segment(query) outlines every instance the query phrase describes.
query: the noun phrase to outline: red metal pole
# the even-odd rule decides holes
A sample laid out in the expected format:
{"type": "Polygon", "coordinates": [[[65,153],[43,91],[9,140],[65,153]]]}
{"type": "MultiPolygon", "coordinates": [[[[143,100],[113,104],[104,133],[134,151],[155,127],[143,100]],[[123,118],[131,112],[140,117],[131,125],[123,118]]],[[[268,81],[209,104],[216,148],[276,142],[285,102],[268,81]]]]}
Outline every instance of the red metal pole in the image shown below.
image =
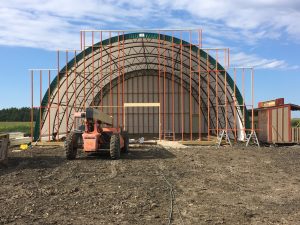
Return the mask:
{"type": "Polygon", "coordinates": [[[231,67],[230,66],[230,49],[228,47],[228,51],[227,64],[227,68],[231,67]]]}
{"type": "Polygon", "coordinates": [[[219,112],[218,97],[218,72],[219,74],[218,67],[218,51],[216,48],[216,64],[215,68],[216,68],[215,74],[216,78],[216,88],[215,86],[216,90],[215,90],[216,92],[216,133],[218,137],[219,131],[219,112]]]}
{"type": "Polygon", "coordinates": [[[94,69],[95,71],[94,64],[95,63],[94,56],[94,31],[92,31],[92,94],[93,98],[92,105],[95,106],[95,97],[94,92],[95,86],[95,82],[94,78],[95,76],[94,69]]]}
{"type": "Polygon", "coordinates": [[[65,69],[66,73],[66,134],[68,133],[69,119],[68,111],[69,105],[69,100],[68,91],[69,93],[68,88],[69,90],[68,77],[69,77],[68,74],[68,50],[66,50],[66,71],[65,69]]]}
{"type": "MultiPolygon", "coordinates": [[[[109,57],[109,61],[110,75],[109,88],[110,86],[109,90],[110,102],[110,115],[112,115],[112,109],[113,101],[112,97],[113,99],[112,92],[112,61],[111,63],[112,59],[111,55],[112,51],[111,35],[111,31],[109,31],[109,54],[110,52],[109,57]]],[[[113,122],[114,124],[114,121],[113,122]]]]}
{"type": "Polygon", "coordinates": [[[33,99],[34,91],[33,93],[34,89],[33,74],[33,70],[31,70],[31,143],[33,140],[33,103],[34,105],[33,101],[34,97],[33,99]]]}
{"type": "Polygon", "coordinates": [[[57,81],[58,86],[57,103],[57,137],[59,140],[59,119],[60,113],[59,115],[60,107],[60,65],[59,67],[60,61],[59,63],[60,59],[60,53],[58,49],[57,54],[57,60],[58,74],[57,78],[59,79],[57,79],[58,83],[57,81]]]}
{"type": "Polygon", "coordinates": [[[245,133],[246,131],[246,124],[245,109],[246,111],[245,102],[245,80],[244,67],[242,70],[242,84],[243,100],[242,106],[243,108],[243,113],[244,127],[245,133]]]}
{"type": "Polygon", "coordinates": [[[254,131],[254,71],[252,67],[251,72],[251,86],[252,98],[251,96],[252,100],[252,111],[251,109],[252,113],[252,120],[251,131],[254,131]]]}
{"type": "Polygon", "coordinates": [[[198,127],[199,139],[201,142],[202,136],[202,129],[201,112],[201,49],[200,49],[202,46],[201,40],[202,42],[201,35],[202,35],[201,31],[202,30],[198,31],[199,44],[199,48],[198,53],[199,53],[198,58],[198,115],[199,119],[198,123],[199,129],[198,127]]]}
{"type": "MultiPolygon", "coordinates": [[[[103,88],[102,84],[103,85],[102,81],[103,77],[103,61],[102,57],[103,47],[102,33],[103,34],[101,30],[100,35],[100,44],[101,42],[100,47],[100,100],[101,104],[99,105],[103,106],[103,88]]],[[[103,107],[101,107],[101,111],[103,111],[103,107]]]]}
{"type": "Polygon", "coordinates": [[[51,97],[50,92],[50,79],[51,73],[49,69],[48,72],[48,104],[47,102],[48,108],[48,141],[50,141],[50,112],[51,110],[50,105],[50,95],[51,97]]]}
{"type": "Polygon", "coordinates": [[[166,49],[167,49],[165,41],[165,33],[164,35],[163,45],[164,47],[164,57],[163,55],[164,63],[164,68],[163,85],[163,119],[164,125],[163,123],[164,138],[165,140],[166,124],[166,92],[165,94],[166,90],[166,78],[165,80],[166,72],[166,49]]]}
{"type": "Polygon", "coordinates": [[[200,39],[201,43],[200,48],[202,48],[202,28],[200,31],[200,39]]]}
{"type": "Polygon", "coordinates": [[[83,50],[82,45],[82,31],[80,31],[80,46],[81,52],[83,50]]]}
{"type": "Polygon", "coordinates": [[[227,134],[228,132],[228,117],[227,102],[227,73],[225,70],[225,80],[224,84],[225,94],[225,127],[227,134]]]}
{"type": "Polygon", "coordinates": [[[207,112],[208,124],[207,122],[208,134],[207,138],[209,141],[210,137],[210,91],[209,87],[210,83],[210,75],[209,60],[208,61],[209,54],[209,50],[207,50],[207,60],[206,58],[207,62],[207,112]]]}
{"type": "Polygon", "coordinates": [[[122,65],[122,124],[123,128],[125,126],[124,121],[124,110],[125,112],[124,104],[124,100],[125,84],[125,76],[124,72],[125,72],[124,68],[125,64],[125,49],[124,51],[125,39],[124,32],[123,32],[122,49],[122,54],[123,58],[122,65]]]}
{"type": "Polygon", "coordinates": [[[237,130],[236,117],[237,119],[236,110],[237,110],[236,103],[236,68],[234,68],[234,131],[235,141],[237,141],[237,130]]]}
{"type": "Polygon", "coordinates": [[[183,112],[184,108],[184,103],[183,99],[184,101],[183,84],[183,45],[182,36],[182,32],[180,32],[180,40],[181,38],[180,47],[180,70],[181,86],[181,123],[182,139],[183,142],[184,138],[184,110],[183,112]]]}
{"type": "Polygon", "coordinates": [[[191,142],[193,140],[192,121],[192,90],[192,59],[192,43],[191,45],[192,39],[192,34],[190,30],[189,33],[189,37],[190,41],[189,50],[190,51],[189,54],[190,74],[189,91],[189,118],[190,134],[190,138],[191,142]]]}
{"type": "MultiPolygon", "coordinates": [[[[158,97],[160,105],[161,105],[160,92],[160,31],[158,31],[158,56],[157,54],[158,60],[158,97]]],[[[159,138],[161,141],[161,125],[160,123],[159,126],[159,132],[160,136],[159,138]]],[[[160,112],[159,112],[159,117],[161,117],[160,113],[161,114],[160,112]]],[[[161,121],[159,122],[161,123],[161,121]]]]}
{"type": "Polygon", "coordinates": [[[174,90],[175,92],[174,87],[175,89],[174,84],[174,75],[175,77],[174,72],[174,34],[172,31],[172,129],[173,137],[173,141],[175,141],[175,115],[174,113],[175,109],[175,105],[174,90]]]}
{"type": "Polygon", "coordinates": [[[86,59],[85,44],[85,38],[86,34],[84,30],[83,36],[84,34],[83,38],[83,42],[84,48],[83,52],[84,62],[83,61],[84,67],[84,77],[83,75],[84,79],[84,89],[83,87],[84,91],[84,112],[86,109],[86,59]]]}
{"type": "Polygon", "coordinates": [[[117,80],[118,78],[117,89],[117,124],[118,130],[120,126],[119,121],[120,121],[119,118],[120,120],[119,115],[120,117],[119,112],[119,88],[120,84],[119,86],[120,80],[120,34],[118,31],[118,64],[117,62],[118,66],[118,76],[117,80]]]}
{"type": "Polygon", "coordinates": [[[42,109],[42,70],[40,70],[40,99],[39,114],[39,119],[40,123],[39,130],[40,137],[40,141],[42,141],[41,127],[42,125],[42,111],[41,113],[42,109]]]}
{"type": "MultiPolygon", "coordinates": [[[[74,107],[75,111],[78,111],[77,106],[77,60],[76,58],[77,54],[75,49],[74,54],[75,63],[74,70],[75,75],[74,80],[75,80],[74,83],[74,88],[75,86],[74,91],[75,91],[74,96],[75,97],[74,102],[73,109],[74,107]]],[[[73,128],[75,128],[75,124],[73,122],[73,128]]]]}

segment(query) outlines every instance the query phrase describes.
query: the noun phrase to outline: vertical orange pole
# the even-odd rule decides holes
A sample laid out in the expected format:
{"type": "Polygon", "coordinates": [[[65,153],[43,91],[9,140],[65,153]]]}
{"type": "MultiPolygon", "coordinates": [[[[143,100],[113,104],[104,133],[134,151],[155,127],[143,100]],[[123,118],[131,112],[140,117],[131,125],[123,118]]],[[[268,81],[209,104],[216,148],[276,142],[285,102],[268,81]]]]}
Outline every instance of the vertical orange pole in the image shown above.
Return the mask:
{"type": "MultiPolygon", "coordinates": [[[[160,31],[158,31],[158,57],[157,55],[158,59],[158,97],[160,105],[161,105],[160,92],[160,31]]],[[[159,140],[161,140],[161,125],[160,123],[159,125],[159,131],[160,137],[159,135],[159,140]]],[[[159,119],[161,115],[160,115],[161,113],[159,112],[159,119]]],[[[160,122],[161,123],[161,119],[160,122]]]]}
{"type": "Polygon", "coordinates": [[[117,81],[118,79],[117,88],[117,126],[118,130],[120,128],[119,119],[119,104],[120,106],[119,101],[119,91],[120,75],[120,34],[118,30],[118,64],[117,62],[118,66],[118,76],[117,81]]]}
{"type": "Polygon", "coordinates": [[[60,62],[60,53],[58,49],[57,54],[57,62],[58,72],[57,79],[58,83],[57,81],[58,86],[57,103],[57,139],[59,139],[59,125],[60,109],[60,64],[59,66],[60,62]]]}
{"type": "Polygon", "coordinates": [[[236,68],[234,68],[234,133],[235,141],[237,141],[237,130],[236,117],[237,119],[236,110],[237,110],[236,103],[236,68]]]}
{"type": "Polygon", "coordinates": [[[209,59],[208,60],[209,54],[209,50],[207,50],[207,59],[206,57],[207,61],[207,121],[208,125],[207,123],[208,134],[207,139],[210,140],[210,86],[209,88],[210,82],[210,74],[209,59]]]}
{"type": "Polygon", "coordinates": [[[165,80],[166,74],[166,51],[167,49],[165,41],[165,33],[164,36],[163,44],[164,48],[164,68],[163,85],[163,119],[164,123],[163,126],[164,138],[165,140],[166,124],[166,92],[165,94],[166,90],[166,78],[165,80]]]}
{"type": "MultiPolygon", "coordinates": [[[[252,120],[251,131],[254,131],[254,71],[252,67],[251,70],[251,90],[252,94],[251,92],[252,96],[251,95],[252,100],[251,98],[252,104],[252,110],[251,108],[252,116],[252,120]]],[[[277,111],[278,113],[278,108],[277,111]]]]}
{"type": "Polygon", "coordinates": [[[184,138],[184,103],[183,99],[184,101],[183,84],[183,61],[182,63],[183,57],[183,45],[182,36],[182,32],[180,32],[180,40],[181,38],[180,47],[180,69],[181,85],[181,124],[182,138],[182,142],[184,138]]]}
{"type": "Polygon", "coordinates": [[[122,65],[122,123],[123,127],[125,126],[124,121],[124,110],[125,112],[124,104],[124,100],[125,84],[125,76],[124,72],[125,72],[124,68],[125,64],[125,52],[124,48],[125,42],[125,36],[123,31],[122,49],[122,54],[123,58],[122,65]]]}
{"type": "Polygon", "coordinates": [[[95,97],[94,92],[95,86],[95,82],[94,78],[95,76],[94,69],[95,71],[94,64],[95,60],[94,59],[94,31],[92,31],[92,97],[93,95],[92,105],[95,106],[95,97]]]}
{"type": "Polygon", "coordinates": [[[175,88],[174,85],[174,75],[175,77],[174,72],[174,34],[172,31],[172,129],[173,137],[173,141],[175,141],[175,117],[174,113],[175,109],[175,99],[174,94],[175,96],[174,91],[175,91],[174,88],[175,88]]]}
{"type": "MultiPolygon", "coordinates": [[[[110,75],[109,88],[110,104],[110,110],[109,110],[111,117],[112,115],[112,107],[113,103],[112,88],[112,61],[111,63],[112,59],[112,55],[111,57],[112,50],[111,35],[111,31],[109,31],[109,54],[110,52],[109,57],[109,61],[110,75]]],[[[114,121],[113,122],[114,124],[114,121]]]]}
{"type": "Polygon", "coordinates": [[[189,48],[189,53],[190,75],[189,92],[189,119],[190,135],[190,140],[193,140],[192,119],[193,108],[192,107],[192,72],[192,42],[192,33],[193,32],[189,31],[189,35],[190,43],[189,48]]]}
{"type": "Polygon", "coordinates": [[[80,31],[80,50],[82,51],[83,50],[82,45],[82,31],[80,31]]]}
{"type": "Polygon", "coordinates": [[[216,95],[215,93],[216,99],[216,133],[218,137],[219,131],[219,112],[218,97],[218,77],[219,73],[218,68],[218,49],[216,49],[216,63],[215,67],[216,69],[215,73],[216,79],[216,85],[215,89],[216,95]]]}
{"type": "Polygon", "coordinates": [[[48,72],[48,105],[47,103],[48,107],[48,141],[50,141],[50,110],[51,112],[50,103],[50,95],[51,97],[50,92],[50,79],[51,73],[49,69],[48,72]]]}
{"type": "Polygon", "coordinates": [[[200,29],[200,48],[202,48],[202,29],[200,29]]]}
{"type": "Polygon", "coordinates": [[[84,93],[84,112],[86,109],[86,59],[85,44],[85,38],[86,34],[84,30],[83,35],[83,47],[84,45],[83,51],[84,63],[83,61],[84,71],[83,69],[84,73],[84,89],[83,87],[84,91],[83,89],[84,93]]]}
{"type": "Polygon", "coordinates": [[[198,127],[199,139],[201,142],[202,130],[201,111],[201,50],[200,48],[202,47],[201,40],[201,31],[198,31],[199,44],[198,57],[198,114],[199,119],[198,123],[199,129],[198,127]]]}
{"type": "Polygon", "coordinates": [[[230,64],[230,49],[228,47],[228,51],[227,64],[227,68],[229,68],[230,64]]]}
{"type": "Polygon", "coordinates": [[[228,132],[228,117],[227,102],[228,104],[227,99],[227,73],[225,70],[225,80],[224,84],[225,94],[225,127],[227,134],[228,132]]]}
{"type": "MultiPolygon", "coordinates": [[[[74,81],[74,94],[75,100],[74,98],[74,103],[73,107],[75,111],[78,111],[77,106],[77,57],[76,59],[77,53],[75,49],[74,54],[75,65],[74,68],[74,76],[75,74],[74,81]]],[[[75,125],[73,122],[73,126],[75,129],[75,125]]]]}
{"type": "Polygon", "coordinates": [[[66,73],[65,71],[66,75],[66,134],[68,133],[69,121],[68,111],[69,103],[68,88],[69,90],[68,77],[69,77],[68,74],[68,66],[67,68],[68,62],[68,50],[66,50],[66,71],[65,69],[66,73]]]}
{"type": "MultiPolygon", "coordinates": [[[[101,30],[100,35],[100,44],[101,42],[100,47],[100,105],[103,106],[103,89],[102,85],[103,85],[102,81],[103,77],[103,61],[102,57],[103,47],[102,33],[103,34],[101,30]]],[[[103,107],[101,107],[101,111],[103,111],[103,107]]]]}
{"type": "Polygon", "coordinates": [[[244,67],[242,70],[242,84],[243,100],[242,106],[243,108],[243,113],[244,127],[245,127],[244,130],[246,133],[246,124],[245,109],[246,109],[245,104],[245,80],[244,67]]]}
{"type": "Polygon", "coordinates": [[[40,141],[42,141],[41,127],[42,123],[42,111],[41,113],[42,109],[42,70],[40,70],[40,99],[39,114],[39,118],[40,124],[39,129],[40,141]]]}
{"type": "Polygon", "coordinates": [[[33,140],[33,119],[34,121],[33,114],[33,103],[34,105],[33,101],[34,89],[33,74],[33,70],[31,70],[31,143],[33,140]]]}

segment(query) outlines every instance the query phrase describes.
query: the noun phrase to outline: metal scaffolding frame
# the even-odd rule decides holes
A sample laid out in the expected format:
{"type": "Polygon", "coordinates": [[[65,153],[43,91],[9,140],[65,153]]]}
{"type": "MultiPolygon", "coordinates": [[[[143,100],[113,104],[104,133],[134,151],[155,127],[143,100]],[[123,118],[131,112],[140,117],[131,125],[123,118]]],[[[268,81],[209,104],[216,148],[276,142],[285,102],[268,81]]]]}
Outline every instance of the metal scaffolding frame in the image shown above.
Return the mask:
{"type": "MultiPolygon", "coordinates": [[[[228,48],[202,48],[202,30],[196,29],[189,30],[168,30],[134,31],[128,31],[116,30],[112,31],[94,30],[88,30],[80,31],[81,50],[75,50],[57,51],[57,69],[53,70],[35,69],[30,70],[31,78],[31,94],[32,108],[39,108],[39,117],[34,119],[32,109],[31,126],[32,139],[37,140],[42,137],[48,140],[59,139],[64,136],[73,129],[74,122],[72,114],[76,111],[83,111],[88,107],[98,107],[114,117],[114,126],[124,126],[124,103],[130,101],[129,95],[141,96],[140,102],[157,102],[161,104],[160,111],[161,125],[158,132],[160,139],[166,139],[166,133],[171,131],[173,140],[196,140],[209,139],[213,136],[217,136],[220,130],[225,130],[232,139],[244,139],[247,131],[253,131],[254,77],[253,68],[234,68],[234,79],[227,73],[230,67],[228,48]],[[251,71],[251,103],[247,106],[252,107],[252,122],[250,126],[246,110],[245,93],[245,70],[251,71]],[[33,83],[36,72],[39,74],[40,84],[40,100],[38,105],[34,104],[35,88],[33,83]],[[42,82],[44,74],[48,75],[48,89],[42,98],[42,82]],[[236,78],[241,71],[243,92],[238,91],[236,78]],[[50,83],[51,71],[58,73],[50,83]],[[60,68],[64,56],[65,66],[60,68]],[[33,120],[37,121],[33,131],[33,120]],[[128,86],[133,87],[130,91],[128,86]]],[[[149,119],[153,113],[148,108],[141,111],[132,111],[133,117],[141,114],[147,118],[138,127],[137,133],[145,133],[144,125],[151,123],[149,119]]]]}

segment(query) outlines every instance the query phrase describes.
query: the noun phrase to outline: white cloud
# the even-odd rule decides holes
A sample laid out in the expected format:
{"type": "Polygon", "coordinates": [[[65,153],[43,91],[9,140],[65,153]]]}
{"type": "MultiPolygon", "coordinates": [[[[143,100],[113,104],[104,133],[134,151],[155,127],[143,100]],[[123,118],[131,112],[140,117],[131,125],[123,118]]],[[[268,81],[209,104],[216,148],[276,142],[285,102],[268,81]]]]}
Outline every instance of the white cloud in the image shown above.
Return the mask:
{"type": "MultiPolygon", "coordinates": [[[[300,2],[296,0],[254,0],[250,1],[238,0],[221,1],[217,0],[155,0],[151,1],[147,0],[66,0],[62,1],[56,0],[12,0],[0,2],[0,45],[23,46],[41,48],[52,50],[70,48],[79,48],[79,29],[135,29],[141,27],[145,28],[149,27],[188,28],[192,27],[196,28],[201,27],[204,32],[204,43],[212,47],[223,47],[229,42],[234,42],[241,45],[253,45],[261,40],[270,39],[278,39],[286,34],[291,41],[300,42],[300,27],[297,23],[300,19],[300,2]]],[[[240,64],[246,65],[250,64],[263,68],[283,68],[290,66],[284,60],[270,59],[264,59],[254,54],[248,54],[241,52],[232,56],[240,64]]]]}
{"type": "Polygon", "coordinates": [[[299,66],[290,66],[287,62],[283,60],[273,59],[266,59],[254,54],[247,54],[244,52],[240,52],[236,53],[231,53],[230,57],[231,61],[231,66],[234,67],[253,67],[259,69],[299,69],[299,66]]]}

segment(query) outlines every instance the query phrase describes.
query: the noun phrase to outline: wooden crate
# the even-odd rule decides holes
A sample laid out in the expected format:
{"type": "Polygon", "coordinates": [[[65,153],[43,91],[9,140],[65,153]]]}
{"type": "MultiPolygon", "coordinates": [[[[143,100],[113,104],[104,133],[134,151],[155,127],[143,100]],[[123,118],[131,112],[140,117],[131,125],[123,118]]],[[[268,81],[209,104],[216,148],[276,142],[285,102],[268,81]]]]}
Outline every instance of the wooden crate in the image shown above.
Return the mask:
{"type": "Polygon", "coordinates": [[[7,134],[0,134],[0,164],[6,164],[7,160],[8,147],[9,139],[9,135],[7,134]]]}

